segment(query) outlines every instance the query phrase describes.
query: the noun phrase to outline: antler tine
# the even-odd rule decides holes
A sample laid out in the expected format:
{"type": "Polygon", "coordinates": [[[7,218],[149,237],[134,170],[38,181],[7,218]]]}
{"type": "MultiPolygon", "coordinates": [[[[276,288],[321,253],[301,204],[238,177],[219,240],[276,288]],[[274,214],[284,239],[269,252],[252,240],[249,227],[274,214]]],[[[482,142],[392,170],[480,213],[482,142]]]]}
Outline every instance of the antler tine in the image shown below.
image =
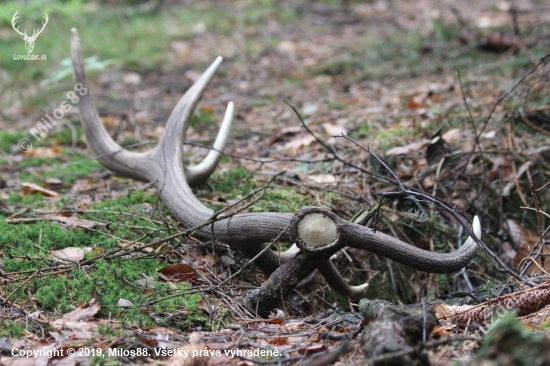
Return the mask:
{"type": "MultiPolygon", "coordinates": [[[[470,237],[459,249],[449,253],[436,253],[424,250],[407,244],[398,239],[379,232],[374,233],[373,231],[363,226],[352,223],[349,223],[341,227],[341,233],[344,241],[348,246],[369,251],[380,255],[421,271],[432,273],[439,273],[443,274],[457,271],[466,266],[471,260],[475,254],[478,248],[477,244],[474,239],[470,237]]],[[[472,227],[474,234],[479,238],[481,235],[481,229],[479,217],[474,216],[472,227]]]]}
{"type": "Polygon", "coordinates": [[[81,52],[80,41],[77,30],[73,27],[71,30],[71,55],[73,67],[73,75],[75,82],[75,87],[79,86],[79,103],[80,116],[88,146],[99,162],[108,169],[119,175],[137,180],[149,182],[155,178],[150,170],[155,170],[149,157],[150,153],[137,153],[128,151],[119,146],[110,136],[105,129],[101,122],[92,97],[90,87],[86,78],[83,57],[81,52]]]}
{"type": "Polygon", "coordinates": [[[317,267],[319,271],[331,288],[341,294],[345,296],[354,296],[363,294],[368,288],[368,282],[362,285],[356,286],[349,285],[334,265],[329,258],[327,261],[317,267]]]}
{"type": "Polygon", "coordinates": [[[209,176],[213,173],[222,156],[222,153],[226,146],[230,131],[234,112],[234,106],[233,102],[229,102],[219,131],[215,141],[213,145],[213,149],[209,152],[202,162],[194,166],[185,167],[185,173],[189,186],[195,186],[207,180],[209,176]]]}
{"type": "Polygon", "coordinates": [[[183,172],[182,154],[183,152],[183,145],[185,138],[186,132],[190,124],[191,118],[195,108],[203,94],[205,89],[209,83],[223,60],[219,55],[211,65],[182,97],[174,108],[168,119],[165,132],[159,143],[155,149],[153,154],[160,160],[159,163],[166,161],[178,162],[183,172]]]}
{"type": "Polygon", "coordinates": [[[354,296],[363,294],[368,288],[368,282],[362,285],[356,286],[349,285],[337,269],[330,259],[318,266],[318,270],[332,289],[345,296],[354,296]]]}

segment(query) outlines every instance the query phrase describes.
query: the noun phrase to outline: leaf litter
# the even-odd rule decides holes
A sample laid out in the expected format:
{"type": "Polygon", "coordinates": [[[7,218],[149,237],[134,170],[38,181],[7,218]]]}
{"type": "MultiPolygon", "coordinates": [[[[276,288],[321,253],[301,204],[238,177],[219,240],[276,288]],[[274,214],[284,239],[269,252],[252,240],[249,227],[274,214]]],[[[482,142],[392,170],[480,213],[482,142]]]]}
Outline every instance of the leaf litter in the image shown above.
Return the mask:
{"type": "MultiPolygon", "coordinates": [[[[357,52],[357,39],[381,26],[381,19],[390,19],[408,30],[424,25],[426,34],[437,30],[437,26],[422,23],[422,5],[401,4],[392,12],[384,4],[354,4],[348,14],[306,2],[303,19],[293,29],[274,22],[272,31],[283,39],[274,48],[253,54],[250,63],[229,62],[225,70],[227,77],[216,78],[206,95],[214,115],[221,115],[222,100],[234,99],[237,104],[239,128],[228,153],[243,158],[221,164],[220,170],[256,164],[261,173],[283,169],[294,170],[297,166],[283,159],[321,160],[330,155],[302,128],[284,105],[271,100],[273,96],[285,95],[293,105],[301,106],[306,122],[316,134],[345,153],[346,158],[372,170],[378,169],[368,156],[330,137],[350,133],[381,154],[409,185],[426,190],[443,189],[440,194],[462,210],[476,213],[489,207],[480,207],[477,202],[491,202],[487,206],[502,212],[507,202],[500,203],[490,195],[498,191],[498,197],[512,197],[515,203],[525,201],[530,208],[534,206],[525,182],[537,175],[535,169],[544,173],[547,141],[529,130],[518,130],[524,121],[509,118],[514,108],[498,109],[488,130],[482,132],[479,145],[475,144],[474,126],[480,128],[487,109],[515,78],[462,71],[467,92],[463,97],[455,73],[447,72],[405,77],[391,76],[378,80],[370,74],[361,75],[352,62],[329,65],[340,51],[357,52]],[[440,138],[452,147],[429,154],[435,126],[444,127],[440,138]],[[284,79],[289,76],[302,80],[300,85],[290,88],[284,79]],[[227,92],[227,80],[240,80],[235,91],[227,92]],[[258,152],[259,141],[269,141],[268,149],[258,152]],[[311,70],[325,64],[325,73],[315,75],[311,70]],[[450,126],[446,118],[459,120],[460,128],[450,126]],[[473,111],[464,110],[464,98],[473,111]],[[244,157],[255,157],[257,163],[244,157]]],[[[227,349],[238,347],[253,349],[277,345],[290,363],[310,355],[336,348],[337,341],[322,339],[321,335],[338,329],[319,320],[309,324],[306,310],[291,314],[285,309],[282,316],[271,320],[251,319],[233,314],[232,321],[216,330],[187,334],[164,328],[132,329],[150,347],[165,346],[189,351],[227,349]]],[[[351,215],[362,206],[375,204],[375,195],[384,189],[379,182],[363,183],[355,170],[334,162],[306,163],[304,178],[293,181],[295,189],[319,195],[312,182],[356,201],[337,200],[330,203],[337,213],[351,215]]],[[[57,347],[80,346],[74,340],[87,338],[106,348],[98,329],[101,323],[120,329],[116,321],[107,321],[96,298],[50,323],[54,329],[46,342],[57,342],[57,347]]],[[[213,269],[217,278],[229,278],[231,267],[242,265],[231,253],[206,253],[202,250],[190,250],[194,258],[190,262],[165,265],[156,272],[162,280],[175,283],[189,281],[193,287],[199,278],[214,282],[213,269]]],[[[513,219],[493,221],[491,231],[511,234],[494,239],[494,250],[510,245],[499,253],[516,265],[534,249],[540,237],[532,216],[527,223],[513,219]]],[[[382,206],[383,225],[412,244],[434,246],[433,238],[419,238],[402,228],[394,227],[392,222],[406,220],[417,225],[427,222],[429,217],[399,203],[400,207],[382,206]]],[[[191,41],[172,42],[172,52],[189,55],[189,64],[208,62],[217,46],[232,39],[205,31],[203,44],[191,41]]],[[[84,189],[78,189],[74,198],[84,210],[91,202],[125,194],[119,181],[102,178],[97,182],[88,182],[82,176],[84,189]],[[83,198],[86,191],[94,192],[93,196],[83,198]]],[[[163,127],[150,121],[163,121],[166,111],[155,110],[137,119],[147,122],[139,132],[124,131],[123,118],[115,115],[101,117],[110,130],[120,129],[125,136],[159,138],[163,127]]],[[[506,52],[502,59],[514,57],[511,50],[520,48],[516,36],[483,33],[474,28],[471,37],[477,47],[490,52],[506,52]]],[[[468,23],[482,25],[508,24],[501,10],[471,3],[457,5],[468,23]]],[[[427,276],[416,274],[408,287],[414,293],[407,298],[419,301],[431,293],[465,287],[458,277],[447,288],[427,276]]],[[[328,294],[325,284],[316,275],[308,291],[299,291],[306,301],[292,299],[303,308],[324,309],[326,301],[318,300],[328,294]]],[[[345,258],[346,276],[356,281],[362,272],[374,276],[373,255],[357,252],[350,262],[345,258]]],[[[77,217],[51,216],[38,213],[38,218],[63,223],[69,229],[104,229],[106,225],[77,217]]],[[[196,306],[215,318],[223,308],[230,309],[219,292],[203,298],[196,306]],[[222,303],[213,306],[214,297],[222,303]]],[[[59,198],[58,185],[20,184],[26,192],[59,198]]],[[[248,358],[200,356],[196,364],[248,364],[248,358]]],[[[126,73],[125,85],[140,84],[140,88],[152,88],[162,81],[156,74],[139,80],[133,73],[126,73]]],[[[189,135],[189,141],[210,141],[215,128],[200,126],[189,135]]],[[[78,248],[64,248],[68,252],[51,251],[56,257],[65,256],[70,262],[82,262],[78,248]]],[[[257,285],[261,274],[250,271],[237,281],[233,285],[257,285]]],[[[191,161],[200,159],[208,150],[200,146],[187,146],[191,161]]],[[[171,106],[177,97],[170,94],[159,96],[153,92],[146,97],[158,98],[161,105],[171,106]]],[[[155,246],[150,243],[134,243],[126,249],[152,251],[155,246]]],[[[484,279],[493,274],[469,268],[471,278],[484,279]]],[[[166,364],[188,364],[189,359],[161,357],[166,364]]],[[[144,288],[156,287],[156,279],[145,276],[141,280],[144,288]]],[[[11,223],[24,223],[33,217],[8,217],[11,223]]],[[[360,361],[360,352],[347,352],[348,361],[360,361]]],[[[530,78],[528,88],[533,90],[545,83],[530,78]]],[[[56,156],[63,150],[51,148],[40,153],[56,156]]],[[[199,73],[190,69],[184,75],[192,81],[199,73]]],[[[125,336],[119,345],[132,347],[130,336],[125,336]]],[[[132,302],[119,297],[119,306],[132,307],[132,302]]],[[[4,203],[2,207],[14,213],[18,207],[4,203]]],[[[261,35],[249,29],[252,37],[264,42],[261,35]]],[[[14,191],[2,189],[3,201],[14,191]]],[[[531,266],[528,271],[542,273],[538,266],[531,266]]],[[[441,47],[456,47],[456,39],[441,47]]],[[[537,258],[541,268],[546,269],[542,258],[537,258]]],[[[350,301],[346,311],[356,311],[350,301]]],[[[226,288],[235,297],[239,290],[226,288]]],[[[123,98],[132,98],[136,95],[122,93],[123,98]]],[[[16,160],[35,157],[18,155],[16,160]]],[[[548,320],[544,312],[539,312],[543,320],[548,320]]],[[[450,17],[446,11],[440,18],[450,17]]],[[[485,68],[496,67],[490,62],[485,68]]]]}

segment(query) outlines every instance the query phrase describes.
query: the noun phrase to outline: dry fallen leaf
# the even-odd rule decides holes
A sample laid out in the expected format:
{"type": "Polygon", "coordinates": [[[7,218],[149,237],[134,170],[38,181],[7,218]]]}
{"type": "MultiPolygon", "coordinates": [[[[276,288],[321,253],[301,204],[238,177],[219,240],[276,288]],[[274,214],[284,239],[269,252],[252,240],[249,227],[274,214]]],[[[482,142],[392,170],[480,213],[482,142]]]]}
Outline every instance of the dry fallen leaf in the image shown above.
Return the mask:
{"type": "Polygon", "coordinates": [[[510,34],[506,34],[496,33],[482,39],[478,42],[478,47],[483,50],[492,52],[501,53],[506,51],[510,49],[518,49],[521,45],[520,40],[515,36],[510,34]]]}
{"type": "Polygon", "coordinates": [[[319,174],[315,175],[312,175],[308,176],[308,179],[316,183],[323,184],[333,185],[337,185],[338,181],[337,177],[335,175],[331,174],[319,174]]]}
{"type": "Polygon", "coordinates": [[[63,315],[63,320],[70,322],[85,322],[93,318],[100,309],[101,308],[99,303],[94,297],[89,303],[85,304],[70,312],[63,315]]]}
{"type": "Polygon", "coordinates": [[[327,122],[322,124],[322,126],[324,130],[328,135],[333,136],[340,136],[343,134],[347,134],[346,129],[338,125],[335,125],[327,122]]]}
{"type": "Polygon", "coordinates": [[[289,344],[287,338],[280,337],[276,337],[278,338],[275,338],[268,342],[270,343],[278,346],[285,345],[289,344]]]}
{"type": "Polygon", "coordinates": [[[313,142],[315,141],[315,137],[311,135],[305,135],[298,138],[292,140],[286,143],[284,147],[286,150],[290,150],[291,154],[296,154],[299,149],[304,146],[308,146],[313,142]]]}
{"type": "Polygon", "coordinates": [[[314,344],[312,345],[298,350],[299,353],[302,354],[308,355],[317,353],[325,351],[328,348],[323,344],[314,344]]]}
{"type": "Polygon", "coordinates": [[[392,149],[386,151],[385,154],[387,156],[392,156],[403,155],[418,151],[424,147],[430,141],[424,141],[422,142],[415,142],[404,146],[392,148],[392,149]]]}
{"type": "Polygon", "coordinates": [[[285,326],[288,330],[289,331],[296,331],[300,329],[304,326],[305,323],[302,321],[294,321],[286,323],[285,322],[285,326]]]}
{"type": "Polygon", "coordinates": [[[210,315],[211,312],[214,312],[215,308],[210,302],[210,307],[209,304],[203,299],[202,299],[197,303],[197,307],[203,310],[205,310],[204,311],[206,315],[210,315]]]}
{"type": "Polygon", "coordinates": [[[30,194],[41,194],[45,196],[52,197],[58,197],[61,195],[60,194],[56,192],[42,187],[37,185],[37,184],[25,182],[22,182],[21,185],[23,193],[30,194]]]}
{"type": "Polygon", "coordinates": [[[59,154],[63,151],[63,147],[59,145],[57,145],[50,148],[44,147],[33,147],[33,148],[23,152],[23,156],[24,155],[28,157],[33,157],[50,158],[59,156],[59,154]]]}
{"type": "Polygon", "coordinates": [[[61,188],[63,185],[63,181],[59,179],[53,178],[48,178],[42,182],[43,187],[46,188],[50,189],[57,188],[61,188]]]}
{"type": "Polygon", "coordinates": [[[176,263],[167,266],[159,270],[158,271],[159,277],[167,281],[174,282],[179,282],[183,281],[187,279],[193,279],[198,278],[198,274],[196,272],[189,264],[176,263]]]}
{"type": "Polygon", "coordinates": [[[51,251],[50,256],[53,260],[63,262],[70,262],[77,263],[81,261],[84,257],[84,250],[81,248],[73,247],[70,247],[59,250],[51,251]]]}
{"type": "Polygon", "coordinates": [[[209,356],[203,356],[203,355],[191,357],[194,351],[197,354],[205,349],[202,345],[191,344],[190,345],[186,345],[174,351],[174,356],[170,357],[165,361],[164,366],[206,366],[210,358],[209,356]],[[187,354],[189,357],[180,356],[187,354]]]}
{"type": "Polygon", "coordinates": [[[461,130],[459,128],[455,128],[447,131],[440,136],[447,142],[447,143],[452,144],[456,143],[459,139],[461,134],[461,130]]]}
{"type": "Polygon", "coordinates": [[[88,220],[84,219],[80,219],[75,217],[67,217],[58,215],[56,216],[48,216],[47,219],[54,221],[58,223],[62,226],[68,228],[74,229],[78,228],[85,229],[92,229],[98,227],[104,227],[110,225],[107,223],[101,223],[88,220]]]}
{"type": "Polygon", "coordinates": [[[510,181],[506,184],[501,193],[501,196],[509,196],[512,190],[512,189],[516,188],[516,186],[515,179],[519,180],[534,162],[530,160],[521,165],[517,170],[516,176],[514,178],[514,174],[510,174],[510,181]]]}
{"type": "MultiPolygon", "coordinates": [[[[512,239],[519,248],[517,254],[514,258],[513,263],[516,267],[521,261],[521,260],[527,257],[539,239],[538,234],[522,226],[521,223],[513,219],[508,219],[506,222],[512,239]]],[[[540,268],[533,264],[526,272],[527,275],[541,274],[540,268]]],[[[543,267],[546,271],[550,270],[550,260],[546,259],[543,267]]],[[[546,245],[543,249],[542,253],[547,255],[550,254],[550,248],[546,245]]],[[[540,258],[536,261],[540,266],[541,260],[540,258]]]]}
{"type": "Polygon", "coordinates": [[[132,302],[126,299],[120,298],[117,303],[118,306],[122,308],[129,308],[133,306],[132,302]]]}

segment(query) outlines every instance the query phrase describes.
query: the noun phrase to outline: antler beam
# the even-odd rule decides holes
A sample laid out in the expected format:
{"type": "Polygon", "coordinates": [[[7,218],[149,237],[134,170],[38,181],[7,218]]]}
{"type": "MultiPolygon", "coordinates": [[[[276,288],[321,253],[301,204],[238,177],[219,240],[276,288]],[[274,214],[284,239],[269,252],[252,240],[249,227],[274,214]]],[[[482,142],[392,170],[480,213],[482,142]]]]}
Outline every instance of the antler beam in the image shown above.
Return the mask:
{"type": "MultiPolygon", "coordinates": [[[[385,234],[345,220],[326,209],[318,207],[305,207],[294,213],[243,213],[215,222],[213,229],[216,238],[240,250],[249,258],[256,256],[264,249],[264,244],[278,237],[282,240],[296,243],[300,249],[298,255],[294,249],[286,252],[265,251],[256,261],[257,265],[272,276],[258,291],[268,290],[277,284],[288,283],[283,291],[277,291],[261,312],[265,314],[266,309],[276,306],[276,300],[289,291],[312,270],[317,268],[335,290],[346,295],[358,294],[366,289],[367,285],[349,286],[328,258],[345,245],[369,251],[422,271],[438,273],[447,273],[459,270],[471,260],[477,249],[477,245],[471,238],[459,249],[450,253],[435,253],[417,248],[385,234]]],[[[80,116],[88,146],[98,161],[108,169],[119,175],[137,180],[153,183],[173,216],[186,227],[193,227],[210,219],[214,214],[194,196],[189,186],[205,181],[215,169],[227,141],[233,114],[233,103],[229,103],[213,149],[201,163],[193,167],[185,167],[183,161],[183,145],[192,114],[206,87],[214,75],[222,60],[219,56],[214,62],[179,101],[167,121],[165,133],[156,147],[145,153],[127,151],[114,142],[102,125],[96,110],[85,73],[79,38],[76,29],[72,28],[71,50],[74,80],[86,88],[87,92],[79,101],[80,116]]],[[[213,236],[210,225],[198,231],[196,236],[208,240],[213,236]]],[[[246,295],[246,304],[255,310],[257,302],[253,292],[246,295]]],[[[480,235],[479,221],[475,219],[473,224],[476,236],[480,235]]]]}

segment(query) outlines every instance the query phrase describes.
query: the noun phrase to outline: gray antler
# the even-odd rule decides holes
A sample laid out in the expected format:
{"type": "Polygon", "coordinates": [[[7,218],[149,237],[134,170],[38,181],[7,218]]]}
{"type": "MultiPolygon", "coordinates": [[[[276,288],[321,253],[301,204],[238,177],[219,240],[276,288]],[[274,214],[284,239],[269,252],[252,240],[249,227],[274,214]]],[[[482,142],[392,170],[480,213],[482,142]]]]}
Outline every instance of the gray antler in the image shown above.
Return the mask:
{"type": "MultiPolygon", "coordinates": [[[[478,246],[471,238],[459,249],[450,253],[435,253],[414,247],[388,235],[342,219],[328,210],[317,207],[305,207],[294,213],[248,213],[235,215],[228,219],[218,221],[212,226],[217,239],[239,249],[250,258],[254,257],[264,248],[263,244],[278,237],[284,241],[294,242],[301,248],[298,255],[294,249],[281,253],[268,250],[256,260],[258,266],[270,273],[276,270],[275,277],[280,278],[281,264],[293,261],[319,268],[320,272],[334,289],[346,295],[356,294],[366,289],[366,285],[354,287],[348,285],[330,261],[330,256],[345,245],[370,251],[422,271],[440,273],[447,273],[459,270],[471,260],[478,246]],[[304,257],[309,255],[316,260],[308,262],[304,257]]],[[[100,163],[116,174],[147,182],[153,182],[172,215],[186,227],[193,227],[206,221],[212,217],[213,211],[204,206],[193,194],[189,186],[204,180],[214,171],[227,140],[233,112],[233,103],[229,104],[213,149],[199,166],[185,168],[183,161],[183,144],[192,114],[206,87],[222,61],[220,56],[214,62],[178,102],[167,122],[165,134],[154,149],[145,153],[129,152],[114,142],[103,127],[96,111],[85,74],[77,31],[72,29],[71,49],[75,82],[83,85],[89,91],[79,101],[81,119],[88,146],[100,163]]],[[[211,226],[197,232],[198,236],[209,240],[212,236],[211,226]]],[[[284,267],[296,272],[298,277],[303,276],[306,271],[298,269],[292,263],[284,267]]],[[[476,237],[480,235],[479,221],[476,217],[473,227],[476,237]]],[[[293,278],[291,282],[295,283],[300,278],[293,278]]]]}

